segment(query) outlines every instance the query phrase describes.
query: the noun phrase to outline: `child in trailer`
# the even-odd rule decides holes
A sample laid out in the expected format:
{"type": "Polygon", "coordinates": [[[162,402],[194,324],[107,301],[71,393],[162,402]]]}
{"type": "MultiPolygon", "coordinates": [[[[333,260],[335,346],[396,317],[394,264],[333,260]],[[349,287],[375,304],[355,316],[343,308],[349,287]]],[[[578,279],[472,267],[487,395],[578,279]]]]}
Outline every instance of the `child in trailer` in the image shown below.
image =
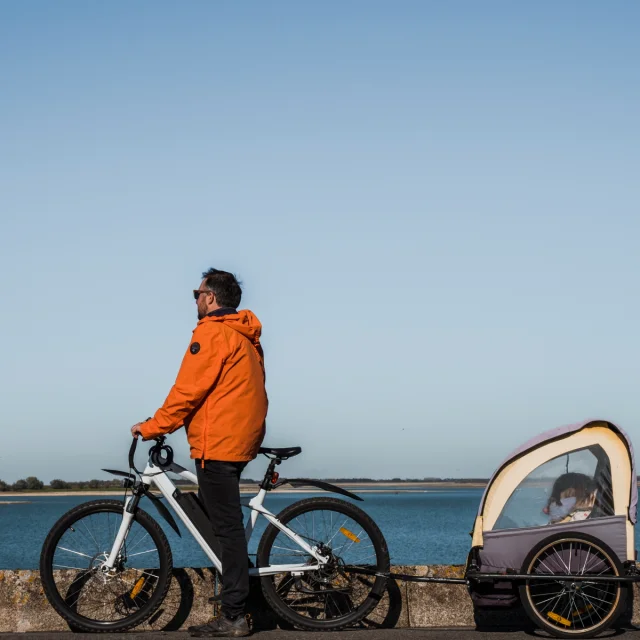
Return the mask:
{"type": "Polygon", "coordinates": [[[597,487],[593,479],[585,474],[571,472],[559,476],[554,483],[548,502],[543,511],[549,518],[549,524],[558,524],[585,520],[590,517],[595,504],[597,487]]]}

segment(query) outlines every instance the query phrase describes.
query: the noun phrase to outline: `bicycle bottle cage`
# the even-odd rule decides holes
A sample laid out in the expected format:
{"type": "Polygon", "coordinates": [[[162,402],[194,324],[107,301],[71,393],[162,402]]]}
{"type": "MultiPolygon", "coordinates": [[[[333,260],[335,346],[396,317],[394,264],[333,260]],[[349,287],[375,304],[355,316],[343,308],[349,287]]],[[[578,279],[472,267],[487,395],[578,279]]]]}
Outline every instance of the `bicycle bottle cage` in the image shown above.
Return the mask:
{"type": "Polygon", "coordinates": [[[153,465],[160,468],[164,468],[168,467],[172,464],[174,459],[173,450],[170,446],[165,444],[161,441],[159,442],[150,449],[150,459],[153,465]]]}

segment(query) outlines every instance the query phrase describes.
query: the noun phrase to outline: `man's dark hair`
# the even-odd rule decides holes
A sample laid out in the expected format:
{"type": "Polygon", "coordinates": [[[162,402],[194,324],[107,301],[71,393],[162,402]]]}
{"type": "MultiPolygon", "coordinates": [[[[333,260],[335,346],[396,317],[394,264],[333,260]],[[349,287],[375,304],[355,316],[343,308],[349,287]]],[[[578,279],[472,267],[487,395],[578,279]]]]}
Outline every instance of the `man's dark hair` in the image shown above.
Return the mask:
{"type": "Polygon", "coordinates": [[[231,273],[212,268],[202,274],[205,281],[205,287],[215,294],[218,305],[222,307],[230,307],[236,309],[240,305],[242,294],[241,283],[237,280],[236,276],[231,273]]]}

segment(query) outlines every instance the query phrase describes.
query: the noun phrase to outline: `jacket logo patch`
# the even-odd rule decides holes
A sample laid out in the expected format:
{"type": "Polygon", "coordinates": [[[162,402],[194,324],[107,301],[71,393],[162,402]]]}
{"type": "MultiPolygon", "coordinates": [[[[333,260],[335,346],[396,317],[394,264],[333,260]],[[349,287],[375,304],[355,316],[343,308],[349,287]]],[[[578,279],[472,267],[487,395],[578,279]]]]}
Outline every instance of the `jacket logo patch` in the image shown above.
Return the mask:
{"type": "Polygon", "coordinates": [[[191,344],[190,349],[191,354],[197,354],[200,350],[200,346],[198,342],[195,342],[191,344]]]}

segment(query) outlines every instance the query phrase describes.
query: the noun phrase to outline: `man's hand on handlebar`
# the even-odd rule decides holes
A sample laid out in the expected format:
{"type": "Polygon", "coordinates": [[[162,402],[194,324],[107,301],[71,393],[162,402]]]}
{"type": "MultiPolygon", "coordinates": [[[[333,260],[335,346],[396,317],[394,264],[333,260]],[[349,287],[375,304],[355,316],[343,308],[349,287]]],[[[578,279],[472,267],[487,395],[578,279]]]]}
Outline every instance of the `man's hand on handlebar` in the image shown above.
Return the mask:
{"type": "Polygon", "coordinates": [[[131,433],[134,438],[137,438],[142,435],[141,427],[142,423],[137,423],[131,427],[131,433]]]}
{"type": "Polygon", "coordinates": [[[131,427],[131,433],[133,437],[137,439],[140,436],[144,437],[142,433],[141,426],[145,422],[146,422],[152,418],[147,418],[146,420],[141,422],[137,423],[131,427]]]}

